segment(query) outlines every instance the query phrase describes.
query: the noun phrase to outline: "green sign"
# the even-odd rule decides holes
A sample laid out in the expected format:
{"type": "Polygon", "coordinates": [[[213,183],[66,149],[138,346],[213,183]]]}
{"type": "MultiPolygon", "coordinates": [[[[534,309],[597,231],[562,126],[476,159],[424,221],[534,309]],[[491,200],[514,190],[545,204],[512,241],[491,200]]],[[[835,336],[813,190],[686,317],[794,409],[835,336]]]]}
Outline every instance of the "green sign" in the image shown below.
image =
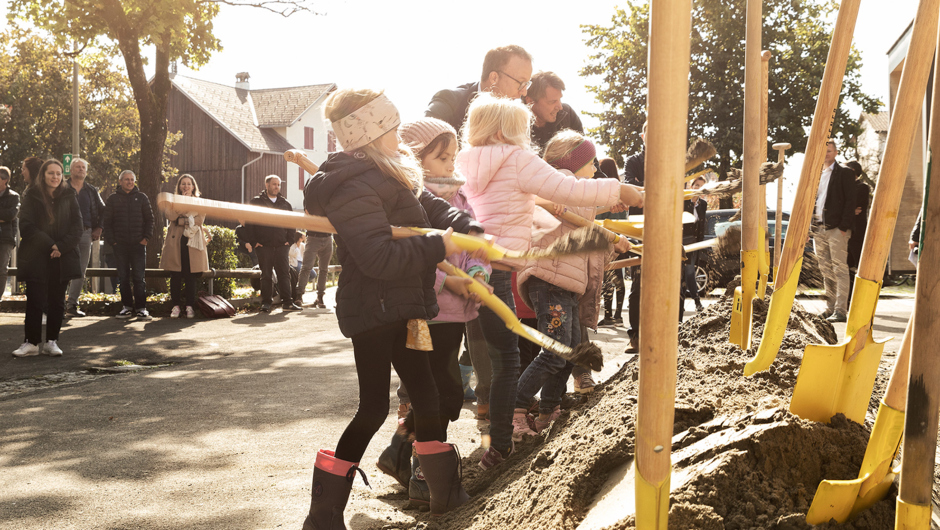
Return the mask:
{"type": "Polygon", "coordinates": [[[64,154],[62,160],[64,168],[64,175],[69,177],[70,173],[70,168],[73,157],[73,154],[64,154]]]}

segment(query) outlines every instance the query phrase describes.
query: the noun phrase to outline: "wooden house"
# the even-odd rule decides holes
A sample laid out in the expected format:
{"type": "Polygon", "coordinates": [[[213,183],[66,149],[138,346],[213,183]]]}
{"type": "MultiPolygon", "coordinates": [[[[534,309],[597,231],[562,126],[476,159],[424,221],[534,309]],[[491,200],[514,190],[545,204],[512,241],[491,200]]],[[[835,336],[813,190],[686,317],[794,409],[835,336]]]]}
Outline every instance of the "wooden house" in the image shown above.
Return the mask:
{"type": "MultiPolygon", "coordinates": [[[[303,186],[309,176],[298,165],[284,161],[283,153],[290,149],[304,149],[315,164],[321,164],[330,152],[337,151],[337,144],[332,131],[322,117],[322,105],[329,93],[337,88],[333,83],[295,87],[255,90],[249,88],[248,73],[238,73],[235,87],[175,75],[171,76],[172,87],[167,113],[168,129],[171,133],[182,132],[183,136],[173,148],[177,155],[170,155],[171,164],[182,173],[193,174],[204,198],[243,203],[261,193],[265,176],[275,174],[282,179],[281,192],[297,211],[303,208],[303,186]]],[[[175,183],[164,183],[164,191],[171,191],[175,183]]]]}

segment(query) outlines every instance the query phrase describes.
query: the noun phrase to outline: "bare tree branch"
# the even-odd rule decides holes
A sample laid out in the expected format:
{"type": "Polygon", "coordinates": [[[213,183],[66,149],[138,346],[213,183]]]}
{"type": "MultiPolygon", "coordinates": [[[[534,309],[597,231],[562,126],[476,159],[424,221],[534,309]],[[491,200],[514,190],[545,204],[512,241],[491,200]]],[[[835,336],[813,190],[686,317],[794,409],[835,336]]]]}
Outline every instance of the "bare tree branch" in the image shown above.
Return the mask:
{"type": "Polygon", "coordinates": [[[263,9],[280,15],[286,18],[298,12],[308,12],[317,15],[321,15],[322,13],[315,11],[311,5],[305,0],[257,0],[251,1],[229,0],[201,0],[205,3],[214,3],[242,7],[251,7],[263,9]]]}

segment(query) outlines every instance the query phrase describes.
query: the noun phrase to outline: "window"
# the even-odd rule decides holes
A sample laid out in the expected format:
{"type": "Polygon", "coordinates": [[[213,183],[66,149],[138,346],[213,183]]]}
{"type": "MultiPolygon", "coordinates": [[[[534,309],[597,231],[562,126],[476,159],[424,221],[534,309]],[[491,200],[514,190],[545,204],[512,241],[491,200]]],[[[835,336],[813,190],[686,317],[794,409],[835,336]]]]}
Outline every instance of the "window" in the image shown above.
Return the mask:
{"type": "Polygon", "coordinates": [[[300,167],[298,169],[299,171],[298,175],[299,189],[303,191],[305,184],[305,173],[304,168],[300,167]]]}
{"type": "Polygon", "coordinates": [[[314,129],[311,127],[304,127],[304,149],[309,150],[314,150],[314,129]]]}
{"type": "Polygon", "coordinates": [[[336,137],[334,132],[331,129],[328,133],[328,142],[327,149],[329,153],[337,152],[336,145],[336,137]]]}

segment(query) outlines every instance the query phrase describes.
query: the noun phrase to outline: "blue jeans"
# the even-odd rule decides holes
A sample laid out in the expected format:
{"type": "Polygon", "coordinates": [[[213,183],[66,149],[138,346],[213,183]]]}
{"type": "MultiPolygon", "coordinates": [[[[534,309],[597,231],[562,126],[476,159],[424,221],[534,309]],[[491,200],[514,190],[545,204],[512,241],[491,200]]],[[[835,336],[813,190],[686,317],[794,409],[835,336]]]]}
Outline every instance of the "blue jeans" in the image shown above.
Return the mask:
{"type": "MultiPolygon", "coordinates": [[[[533,277],[527,281],[529,299],[537,314],[539,331],[566,345],[573,347],[580,343],[581,337],[578,303],[578,295],[537,278],[533,277]]],[[[527,408],[532,397],[541,389],[539,413],[550,414],[560,402],[565,392],[569,375],[573,366],[564,359],[555,354],[543,349],[529,365],[519,379],[515,408],[527,408]]]]}
{"type": "MultiPolygon", "coordinates": [[[[519,375],[519,355],[518,336],[507,328],[505,323],[491,310],[484,306],[479,309],[479,318],[487,344],[492,368],[492,375],[490,391],[491,444],[503,455],[507,455],[512,445],[511,439],[512,431],[512,417],[519,375]]],[[[490,281],[496,296],[515,311],[511,283],[511,271],[493,270],[490,281]]]]}
{"type": "Polygon", "coordinates": [[[137,310],[146,308],[146,291],[144,279],[146,256],[146,246],[138,243],[120,244],[113,245],[114,256],[119,277],[121,298],[123,306],[137,310]]]}

